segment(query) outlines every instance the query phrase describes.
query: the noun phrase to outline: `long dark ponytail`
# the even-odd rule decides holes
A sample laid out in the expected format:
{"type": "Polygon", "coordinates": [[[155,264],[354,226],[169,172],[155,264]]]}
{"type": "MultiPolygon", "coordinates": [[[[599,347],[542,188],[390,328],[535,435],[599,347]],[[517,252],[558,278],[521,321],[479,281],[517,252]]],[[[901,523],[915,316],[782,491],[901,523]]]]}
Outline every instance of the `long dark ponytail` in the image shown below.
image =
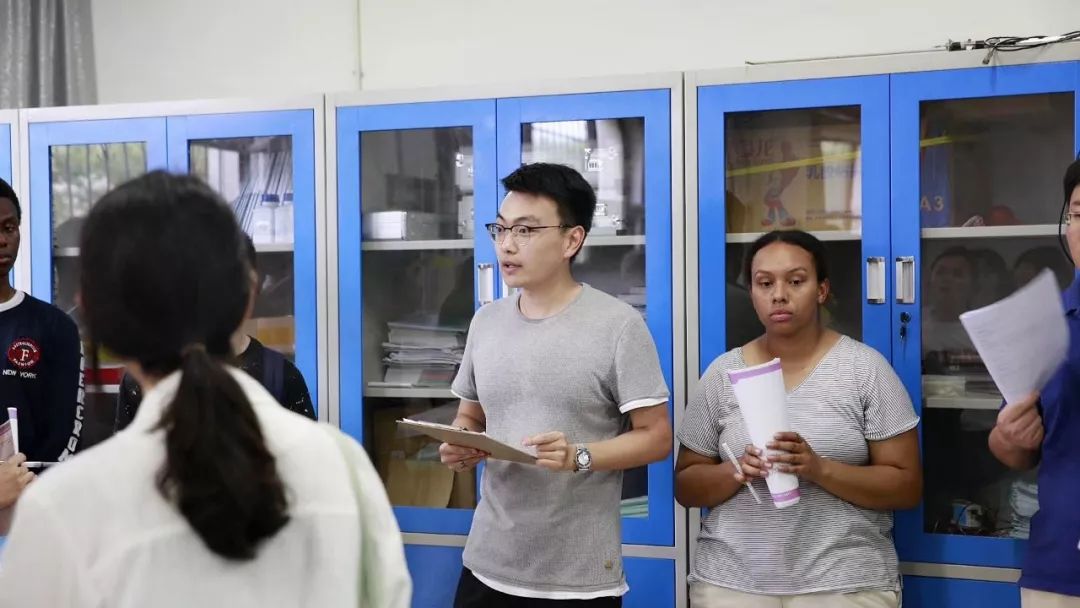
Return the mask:
{"type": "Polygon", "coordinates": [[[227,205],[207,186],[196,178],[159,172],[146,174],[111,191],[95,205],[84,224],[81,247],[81,302],[95,359],[99,346],[124,359],[136,361],[146,374],[161,378],[180,370],[179,389],[156,427],[165,430],[166,460],[157,477],[158,490],[173,503],[211,551],[228,559],[245,560],[253,558],[260,542],[276,534],[288,521],[286,492],[249,400],[224,363],[230,358],[230,337],[241,324],[249,295],[251,270],[244,251],[244,237],[227,205]]]}

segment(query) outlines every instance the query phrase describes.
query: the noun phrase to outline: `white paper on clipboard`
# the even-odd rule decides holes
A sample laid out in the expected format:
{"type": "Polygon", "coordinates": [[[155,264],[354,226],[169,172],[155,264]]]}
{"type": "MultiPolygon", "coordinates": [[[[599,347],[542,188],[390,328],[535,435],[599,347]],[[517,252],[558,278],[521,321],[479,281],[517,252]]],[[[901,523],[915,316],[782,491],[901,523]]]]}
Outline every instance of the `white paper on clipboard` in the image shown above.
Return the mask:
{"type": "Polygon", "coordinates": [[[474,432],[443,424],[405,419],[396,421],[399,425],[419,432],[444,442],[460,446],[473,448],[489,453],[491,458],[527,464],[535,464],[535,456],[517,448],[501,442],[483,433],[474,432]]]}
{"type": "Polygon", "coordinates": [[[1036,278],[1013,294],[991,305],[961,314],[960,320],[1006,402],[1015,403],[1042,389],[1065,360],[1069,344],[1069,334],[1061,298],[1053,272],[1044,269],[1036,278]]]}

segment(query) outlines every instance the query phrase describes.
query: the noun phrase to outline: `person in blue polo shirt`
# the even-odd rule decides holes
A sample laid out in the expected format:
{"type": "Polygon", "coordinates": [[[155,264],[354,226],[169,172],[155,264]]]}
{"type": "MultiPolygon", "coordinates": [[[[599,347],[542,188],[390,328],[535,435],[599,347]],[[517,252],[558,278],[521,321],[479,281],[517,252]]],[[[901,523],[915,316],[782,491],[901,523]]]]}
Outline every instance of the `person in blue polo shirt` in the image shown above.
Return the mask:
{"type": "Polygon", "coordinates": [[[1041,392],[1017,403],[1008,404],[1002,408],[989,440],[990,449],[1003,464],[1017,470],[1028,470],[1038,466],[1038,495],[1039,509],[1031,521],[1029,544],[1020,582],[1023,608],[1080,608],[1080,267],[1075,264],[1080,258],[1080,159],[1068,167],[1064,179],[1064,208],[1063,219],[1069,254],[1077,269],[1074,281],[1064,292],[1064,305],[1070,337],[1067,359],[1041,392]]]}

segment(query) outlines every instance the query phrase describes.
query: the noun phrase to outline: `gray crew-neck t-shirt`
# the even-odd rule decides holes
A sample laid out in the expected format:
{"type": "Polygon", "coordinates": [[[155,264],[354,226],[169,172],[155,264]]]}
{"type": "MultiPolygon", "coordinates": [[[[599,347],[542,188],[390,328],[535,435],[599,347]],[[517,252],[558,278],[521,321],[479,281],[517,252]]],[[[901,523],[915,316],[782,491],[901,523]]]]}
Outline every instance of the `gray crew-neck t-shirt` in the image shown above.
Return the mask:
{"type": "MultiPolygon", "coordinates": [[[[764,503],[759,506],[745,489],[714,508],[703,518],[691,580],[750,593],[780,595],[898,589],[898,562],[892,538],[893,512],[858,507],[805,480],[800,483],[801,502],[781,510],[772,506],[764,479],[753,482],[764,503]]],[[[905,388],[885,358],[874,349],[844,335],[802,383],[786,395],[792,429],[802,435],[818,455],[855,466],[869,465],[869,442],[885,440],[915,428],[919,421],[905,388]]],[[[747,367],[740,347],[717,358],[705,372],[684,416],[678,438],[683,446],[706,457],[725,459],[720,448],[722,442],[741,453],[750,440],[726,372],[747,367]]]]}
{"type": "MultiPolygon", "coordinates": [[[[640,405],[654,405],[668,401],[668,389],[660,367],[655,345],[640,314],[624,303],[585,284],[576,299],[562,311],[546,319],[532,320],[521,314],[517,297],[504,298],[479,309],[471,324],[462,364],[451,389],[462,399],[479,402],[485,412],[488,435],[514,445],[535,434],[561,430],[571,445],[611,439],[630,428],[627,412],[640,405]]],[[[622,475],[620,471],[554,472],[539,467],[488,459],[482,480],[481,493],[464,553],[464,566],[484,578],[513,587],[541,592],[587,592],[614,589],[622,584],[620,503],[622,475]]]]}

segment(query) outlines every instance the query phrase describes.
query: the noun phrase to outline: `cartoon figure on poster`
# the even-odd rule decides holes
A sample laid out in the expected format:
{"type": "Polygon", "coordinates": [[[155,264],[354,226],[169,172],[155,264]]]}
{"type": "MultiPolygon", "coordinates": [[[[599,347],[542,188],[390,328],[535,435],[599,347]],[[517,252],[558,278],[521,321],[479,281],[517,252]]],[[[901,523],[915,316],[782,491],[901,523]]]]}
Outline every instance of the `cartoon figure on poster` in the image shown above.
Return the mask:
{"type": "MultiPolygon", "coordinates": [[[[793,167],[770,172],[766,176],[766,186],[763,198],[763,203],[765,207],[765,215],[761,222],[763,227],[772,227],[778,225],[782,227],[791,227],[796,225],[796,221],[785,208],[782,197],[784,192],[797,176],[799,171],[799,167],[793,167]]],[[[794,159],[791,142],[783,141],[781,145],[782,162],[786,163],[794,159]]]]}

